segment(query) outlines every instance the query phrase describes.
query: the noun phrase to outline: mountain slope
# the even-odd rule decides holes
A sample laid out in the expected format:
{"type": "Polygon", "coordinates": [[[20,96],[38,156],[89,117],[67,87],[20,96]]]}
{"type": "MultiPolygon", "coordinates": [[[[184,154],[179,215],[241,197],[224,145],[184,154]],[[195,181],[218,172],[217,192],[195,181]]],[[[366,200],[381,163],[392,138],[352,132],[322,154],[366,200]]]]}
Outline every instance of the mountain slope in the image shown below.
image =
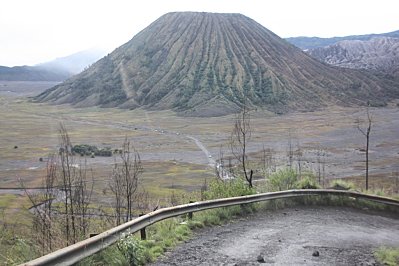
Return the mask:
{"type": "Polygon", "coordinates": [[[307,51],[311,56],[323,62],[337,66],[358,69],[367,69],[399,77],[399,38],[377,37],[366,41],[352,40],[341,41],[335,44],[326,47],[311,49],[307,51]]]}
{"type": "Polygon", "coordinates": [[[356,40],[367,41],[373,38],[380,37],[384,37],[399,38],[399,29],[398,31],[388,32],[390,33],[375,34],[359,35],[355,35],[340,37],[325,38],[313,37],[293,37],[285,38],[285,40],[298,47],[304,50],[311,49],[328,46],[336,43],[341,41],[350,40],[356,40]]]}
{"type": "Polygon", "coordinates": [[[48,101],[56,104],[69,103],[79,107],[96,105],[106,107],[161,109],[171,109],[189,115],[213,116],[226,114],[238,111],[243,102],[255,108],[260,107],[279,113],[295,110],[311,110],[333,104],[360,104],[370,101],[377,105],[383,104],[391,98],[398,97],[399,93],[393,81],[384,81],[370,74],[359,71],[331,67],[312,58],[251,19],[239,14],[226,14],[183,12],[165,14],[135,36],[128,42],[81,73],[37,96],[36,101],[48,101]]]}

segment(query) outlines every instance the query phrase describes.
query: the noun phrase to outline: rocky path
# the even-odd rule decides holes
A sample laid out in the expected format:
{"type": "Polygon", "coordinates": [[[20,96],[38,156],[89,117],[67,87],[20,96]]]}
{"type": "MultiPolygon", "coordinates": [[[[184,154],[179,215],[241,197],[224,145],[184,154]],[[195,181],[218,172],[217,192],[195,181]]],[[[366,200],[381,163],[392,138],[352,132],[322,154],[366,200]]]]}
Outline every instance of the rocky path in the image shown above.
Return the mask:
{"type": "Polygon", "coordinates": [[[320,207],[298,207],[275,211],[270,211],[259,213],[239,220],[227,225],[203,229],[192,240],[188,241],[166,255],[153,265],[258,265],[262,264],[269,265],[375,265],[376,263],[372,253],[374,249],[383,245],[390,246],[399,246],[399,217],[384,216],[346,208],[320,207]]]}

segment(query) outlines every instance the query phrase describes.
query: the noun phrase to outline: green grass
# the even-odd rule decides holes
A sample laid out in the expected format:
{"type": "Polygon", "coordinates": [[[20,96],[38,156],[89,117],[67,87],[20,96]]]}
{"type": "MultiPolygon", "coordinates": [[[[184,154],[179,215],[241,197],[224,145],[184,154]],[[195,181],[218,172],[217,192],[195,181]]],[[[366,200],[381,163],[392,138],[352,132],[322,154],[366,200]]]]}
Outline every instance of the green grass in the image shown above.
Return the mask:
{"type": "Polygon", "coordinates": [[[331,181],[330,187],[335,188],[342,188],[346,190],[353,190],[355,187],[354,183],[345,180],[339,179],[335,179],[331,181]]]}
{"type": "Polygon", "coordinates": [[[399,247],[393,248],[395,247],[379,247],[374,253],[374,255],[378,261],[380,263],[384,265],[393,266],[398,266],[399,264],[399,247]]]}

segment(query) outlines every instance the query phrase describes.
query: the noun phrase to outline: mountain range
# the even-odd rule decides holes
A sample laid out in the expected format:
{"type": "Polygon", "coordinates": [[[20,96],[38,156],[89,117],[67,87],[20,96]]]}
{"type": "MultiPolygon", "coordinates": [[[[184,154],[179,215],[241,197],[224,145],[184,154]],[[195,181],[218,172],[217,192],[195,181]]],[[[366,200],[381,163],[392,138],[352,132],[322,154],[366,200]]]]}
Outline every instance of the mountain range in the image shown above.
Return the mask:
{"type": "Polygon", "coordinates": [[[399,78],[399,38],[383,37],[376,37],[366,41],[358,40],[349,40],[341,41],[331,45],[307,50],[306,52],[315,58],[323,62],[336,66],[357,69],[365,69],[374,71],[381,74],[393,76],[399,78]]]}
{"type": "Polygon", "coordinates": [[[227,14],[188,12],[175,12],[165,14],[124,44],[79,74],[48,90],[37,96],[35,100],[40,102],[44,101],[56,104],[68,103],[78,107],[94,106],[128,108],[129,109],[140,108],[161,110],[170,109],[183,115],[198,116],[216,116],[237,112],[244,104],[252,108],[261,108],[277,113],[283,113],[296,110],[309,111],[332,105],[363,105],[368,102],[376,106],[384,105],[392,99],[399,97],[398,83],[392,79],[383,79],[369,72],[335,67],[318,61],[248,17],[240,14],[227,14]]]}
{"type": "Polygon", "coordinates": [[[303,50],[314,49],[314,48],[325,47],[343,41],[349,41],[354,40],[363,41],[367,41],[373,38],[380,37],[384,37],[399,38],[399,30],[391,32],[379,34],[353,35],[340,37],[325,38],[315,37],[293,37],[285,38],[285,40],[298,47],[303,50]]]}
{"type": "Polygon", "coordinates": [[[0,66],[0,80],[13,81],[62,81],[80,72],[85,68],[105,55],[105,52],[99,49],[89,49],[64,57],[58,58],[52,61],[32,66],[18,66],[12,67],[0,66]]]}

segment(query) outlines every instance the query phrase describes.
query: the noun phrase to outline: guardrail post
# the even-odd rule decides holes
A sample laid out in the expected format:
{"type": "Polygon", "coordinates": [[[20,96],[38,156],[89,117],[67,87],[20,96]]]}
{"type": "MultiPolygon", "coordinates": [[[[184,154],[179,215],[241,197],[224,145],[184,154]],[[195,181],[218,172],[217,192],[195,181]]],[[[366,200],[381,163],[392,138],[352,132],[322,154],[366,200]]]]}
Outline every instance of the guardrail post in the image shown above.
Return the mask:
{"type": "MultiPolygon", "coordinates": [[[[145,231],[146,227],[145,227],[141,229],[140,228],[140,232],[141,240],[146,240],[146,229],[145,231]]],[[[139,217],[143,216],[145,214],[140,214],[139,217]]]]}
{"type": "MultiPolygon", "coordinates": [[[[189,220],[192,220],[193,218],[193,212],[189,212],[188,215],[189,220]]],[[[190,204],[195,202],[193,201],[189,201],[190,204]]]]}
{"type": "MultiPolygon", "coordinates": [[[[247,204],[243,204],[245,203],[241,204],[240,203],[240,207],[242,211],[246,211],[246,208],[247,204]]],[[[241,197],[243,196],[245,195],[241,195],[241,197]]]]}

